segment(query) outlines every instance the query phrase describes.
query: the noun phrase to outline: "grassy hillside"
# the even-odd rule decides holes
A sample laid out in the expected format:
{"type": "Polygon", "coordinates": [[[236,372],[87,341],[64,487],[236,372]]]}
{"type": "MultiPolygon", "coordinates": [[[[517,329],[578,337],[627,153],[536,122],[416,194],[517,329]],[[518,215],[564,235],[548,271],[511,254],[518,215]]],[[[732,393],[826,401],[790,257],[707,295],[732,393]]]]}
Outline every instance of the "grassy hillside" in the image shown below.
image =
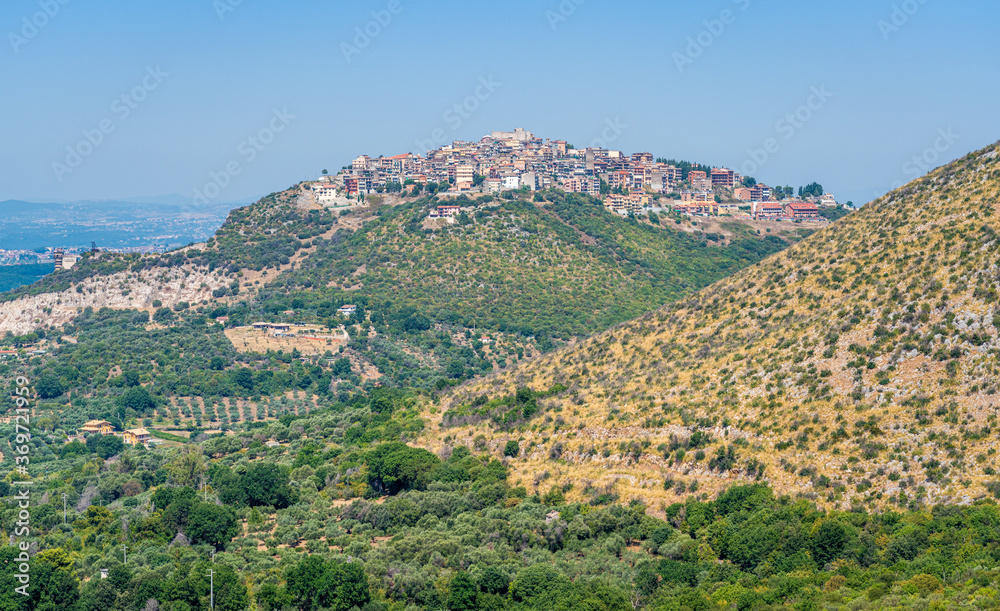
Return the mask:
{"type": "Polygon", "coordinates": [[[693,487],[713,492],[735,481],[765,480],[778,490],[844,506],[964,502],[1000,491],[995,471],[1000,311],[997,306],[1000,162],[996,146],[970,155],[896,191],[778,255],[654,313],[455,393],[439,413],[440,431],[430,443],[480,437],[482,445],[500,449],[509,439],[521,442],[516,469],[522,481],[539,485],[538,472],[557,473],[555,484],[573,484],[585,495],[611,483],[650,502],[675,500],[693,487]],[[527,389],[557,391],[543,398],[527,389]]]}
{"type": "Polygon", "coordinates": [[[594,198],[551,193],[545,202],[477,200],[456,202],[476,209],[458,217],[456,224],[434,223],[427,218],[436,201],[424,199],[400,206],[380,208],[375,219],[353,233],[343,232],[319,244],[314,254],[274,284],[288,288],[313,286],[338,288],[393,308],[413,307],[436,322],[534,335],[551,334],[558,337],[585,336],[687,294],[787,246],[783,239],[742,236],[728,243],[709,246],[706,238],[609,214],[594,198]]]}
{"type": "MultiPolygon", "coordinates": [[[[997,609],[1000,512],[994,502],[883,513],[832,510],[781,494],[792,489],[773,476],[771,454],[793,458],[783,440],[773,449],[761,428],[794,412],[799,434],[823,425],[827,415],[857,416],[865,440],[883,434],[877,414],[893,405],[834,397],[838,389],[792,404],[799,387],[781,373],[813,364],[818,349],[839,351],[850,330],[793,363],[789,331],[851,293],[847,280],[823,283],[833,243],[820,233],[817,246],[804,245],[672,306],[490,381],[466,387],[445,404],[431,392],[380,388],[362,378],[358,359],[371,359],[398,379],[425,382],[443,374],[465,379],[506,359],[527,358],[533,349],[516,343],[522,328],[485,343],[481,333],[433,320],[431,307],[365,291],[361,278],[378,264],[342,268],[334,245],[355,240],[359,254],[373,235],[401,249],[416,234],[424,240],[388,262],[403,269],[414,253],[439,261],[438,242],[457,248],[466,242],[486,274],[503,261],[476,245],[490,238],[494,220],[516,230],[506,257],[556,257],[526,227],[554,214],[580,238],[578,246],[557,223],[550,231],[559,256],[606,271],[624,292],[633,283],[667,295],[674,277],[696,269],[661,252],[700,252],[710,270],[743,264],[735,247],[703,247],[673,229],[602,217],[601,210],[541,208],[517,202],[482,212],[491,218],[437,228],[420,220],[430,202],[337,216],[304,207],[288,192],[238,212],[212,243],[164,258],[134,257],[107,262],[127,266],[131,287],[139,271],[203,282],[191,269],[226,270],[216,297],[134,310],[82,308],[71,324],[11,343],[42,341],[46,354],[0,360],[0,371],[13,391],[0,396],[2,412],[16,408],[15,383],[31,385],[32,435],[19,438],[13,422],[0,422],[0,464],[10,479],[32,479],[31,526],[39,547],[30,562],[31,597],[14,591],[18,549],[2,548],[0,606],[12,609],[207,609],[210,589],[217,609],[410,611],[447,609],[659,611],[745,609],[997,609]],[[250,354],[231,344],[215,319],[225,314],[233,325],[263,318],[347,325],[355,339],[343,352],[250,354]],[[802,319],[758,307],[785,290],[773,276],[816,247],[826,252],[809,263],[813,309],[793,302],[802,319]],[[126,447],[116,435],[68,439],[90,419],[106,419],[119,429],[148,426],[163,446],[126,447]],[[348,300],[363,306],[350,319],[337,318],[336,308],[348,300]],[[755,305],[753,318],[736,306],[739,286],[755,305]],[[16,473],[16,461],[30,443],[28,473],[16,473]],[[781,488],[734,484],[758,476],[781,488]],[[762,362],[776,368],[746,376],[762,362]],[[762,417],[750,411],[759,394],[762,417]]],[[[970,269],[987,264],[989,243],[962,241],[970,269]]],[[[514,265],[534,281],[564,281],[518,259],[514,265]]],[[[410,274],[427,283],[416,267],[385,276],[406,294],[410,274]]],[[[19,506],[4,503],[0,515],[5,525],[17,522],[19,506]]],[[[819,455],[807,435],[798,451],[805,461],[819,455]]],[[[943,424],[933,410],[924,429],[940,436],[943,424]]],[[[960,439],[947,449],[971,456],[973,444],[960,439]]],[[[452,281],[446,295],[467,295],[466,284],[452,281]]],[[[960,332],[982,345],[984,326],[960,332]]],[[[611,321],[610,310],[575,322],[611,321]]],[[[892,319],[874,337],[896,337],[892,319]]],[[[514,281],[494,275],[505,287],[514,303],[514,281]]],[[[941,350],[933,341],[925,353],[936,359],[941,350]]],[[[863,311],[851,329],[867,328],[863,311]]],[[[0,494],[19,492],[0,481],[0,494]]]]}

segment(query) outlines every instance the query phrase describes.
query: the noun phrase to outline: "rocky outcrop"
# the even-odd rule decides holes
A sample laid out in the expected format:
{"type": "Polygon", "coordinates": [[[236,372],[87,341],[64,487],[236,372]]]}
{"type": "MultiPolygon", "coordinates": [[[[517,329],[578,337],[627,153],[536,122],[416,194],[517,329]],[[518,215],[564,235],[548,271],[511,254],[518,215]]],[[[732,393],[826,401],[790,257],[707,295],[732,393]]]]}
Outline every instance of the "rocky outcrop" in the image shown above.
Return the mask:
{"type": "Polygon", "coordinates": [[[0,304],[0,336],[8,332],[20,335],[41,327],[57,327],[70,322],[85,308],[144,309],[154,308],[154,300],[159,300],[167,308],[184,301],[193,304],[212,299],[212,291],[229,285],[229,281],[222,273],[187,267],[146,270],[140,272],[122,272],[109,276],[98,276],[86,279],[66,291],[26,297],[0,304]]]}

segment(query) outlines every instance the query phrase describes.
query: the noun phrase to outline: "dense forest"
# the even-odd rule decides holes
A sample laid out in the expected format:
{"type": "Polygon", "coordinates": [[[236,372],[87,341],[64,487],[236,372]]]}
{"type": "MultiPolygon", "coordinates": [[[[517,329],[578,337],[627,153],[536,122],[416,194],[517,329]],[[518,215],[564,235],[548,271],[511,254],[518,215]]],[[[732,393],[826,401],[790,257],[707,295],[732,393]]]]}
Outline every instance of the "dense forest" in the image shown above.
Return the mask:
{"type": "MultiPolygon", "coordinates": [[[[601,489],[588,490],[588,502],[566,502],[568,488],[546,485],[546,473],[531,482],[511,481],[503,458],[456,446],[435,454],[403,444],[427,425],[419,418],[420,393],[381,389],[301,415],[289,411],[276,420],[235,425],[233,435],[200,433],[186,443],[150,450],[105,443],[100,435],[63,445],[60,425],[31,438],[34,476],[32,527],[37,534],[29,598],[14,594],[15,547],[5,547],[0,604],[4,609],[144,610],[208,608],[210,571],[215,605],[221,609],[459,610],[492,609],[710,610],[719,609],[984,609],[999,608],[1000,510],[993,501],[962,507],[937,507],[899,512],[825,511],[805,500],[777,496],[764,485],[736,486],[711,499],[693,489],[686,502],[655,508],[601,489]]],[[[83,401],[65,409],[66,420],[115,416],[114,406],[83,401]]],[[[17,505],[0,505],[5,529],[16,521],[17,505]]]]}
{"type": "Polygon", "coordinates": [[[30,265],[6,265],[0,266],[0,293],[6,292],[25,285],[30,285],[53,271],[55,265],[51,264],[34,264],[30,265]]]}

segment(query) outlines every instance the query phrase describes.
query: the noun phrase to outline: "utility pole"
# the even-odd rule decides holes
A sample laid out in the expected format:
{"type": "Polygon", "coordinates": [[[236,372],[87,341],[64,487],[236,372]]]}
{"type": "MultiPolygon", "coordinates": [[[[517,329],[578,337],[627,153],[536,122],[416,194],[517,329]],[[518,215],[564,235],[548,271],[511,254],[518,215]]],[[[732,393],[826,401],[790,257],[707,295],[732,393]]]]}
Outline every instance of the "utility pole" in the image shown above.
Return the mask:
{"type": "Polygon", "coordinates": [[[63,492],[62,497],[64,501],[64,524],[66,523],[67,519],[67,494],[63,492]]]}
{"type": "Polygon", "coordinates": [[[214,570],[210,569],[209,568],[208,575],[210,578],[210,609],[214,609],[214,570]]]}

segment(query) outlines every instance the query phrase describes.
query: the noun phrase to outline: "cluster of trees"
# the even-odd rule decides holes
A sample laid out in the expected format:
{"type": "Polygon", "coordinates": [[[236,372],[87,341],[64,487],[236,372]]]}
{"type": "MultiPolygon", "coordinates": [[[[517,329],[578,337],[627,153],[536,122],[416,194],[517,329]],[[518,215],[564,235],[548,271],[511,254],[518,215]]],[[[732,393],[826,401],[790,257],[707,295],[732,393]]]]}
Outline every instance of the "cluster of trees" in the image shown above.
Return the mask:
{"type": "Polygon", "coordinates": [[[191,544],[205,544],[218,548],[222,547],[240,532],[236,515],[231,507],[201,500],[194,489],[187,487],[176,488],[168,487],[159,487],[152,496],[152,508],[160,510],[148,520],[139,524],[139,533],[164,534],[170,541],[182,533],[191,544]]]}
{"type": "Polygon", "coordinates": [[[799,197],[819,197],[824,195],[824,190],[821,184],[814,182],[803,187],[799,187],[798,193],[799,197]]]}
{"type": "Polygon", "coordinates": [[[471,354],[437,336],[433,325],[482,329],[520,336],[526,343],[544,350],[553,346],[550,340],[590,334],[684,295],[786,247],[787,243],[775,237],[741,236],[725,246],[708,248],[706,239],[667,227],[638,223],[608,213],[596,198],[551,191],[535,194],[548,205],[543,210],[520,198],[498,202],[489,197],[454,202],[480,208],[442,231],[425,230],[422,224],[437,201],[430,197],[376,211],[377,217],[356,232],[342,230],[329,239],[314,239],[315,252],[296,269],[281,276],[260,298],[262,312],[282,312],[291,308],[304,320],[321,320],[333,325],[346,323],[363,331],[370,325],[379,333],[379,340],[354,344],[395,384],[428,387],[441,378],[461,380],[509,363],[508,355],[471,354]],[[419,344],[434,355],[438,371],[429,371],[399,346],[419,344]],[[350,302],[361,307],[348,321],[336,315],[336,307],[350,302]]]}
{"type": "Polygon", "coordinates": [[[657,158],[657,163],[663,163],[677,167],[682,170],[682,181],[687,181],[691,171],[701,171],[710,176],[711,174],[711,166],[682,160],[659,158],[657,158]]]}
{"type": "MultiPolygon", "coordinates": [[[[712,499],[697,494],[664,509],[664,519],[653,518],[639,500],[619,504],[617,495],[595,484],[558,480],[543,473],[530,484],[510,480],[499,453],[515,457],[521,450],[516,442],[489,456],[456,445],[435,454],[400,442],[422,428],[417,394],[382,387],[315,413],[239,425],[235,435],[193,439],[183,449],[110,448],[99,435],[85,443],[61,444],[55,433],[31,438],[39,495],[31,511],[41,549],[32,562],[31,598],[26,599],[0,587],[0,608],[30,611],[63,607],[76,611],[158,608],[186,611],[208,607],[208,569],[214,570],[215,605],[228,611],[258,608],[264,611],[339,609],[492,609],[518,611],[541,609],[718,609],[921,608],[938,602],[956,608],[992,608],[1000,580],[1000,510],[993,502],[882,514],[824,510],[807,501],[775,496],[765,485],[737,486],[712,499]],[[267,449],[260,441],[275,438],[287,445],[267,449]],[[63,493],[68,500],[68,524],[62,525],[63,493]],[[121,565],[121,544],[128,545],[128,565],[121,565]],[[111,568],[109,579],[99,579],[100,568],[111,568]],[[566,501],[580,493],[591,502],[566,501]]],[[[541,396],[525,389],[509,397],[476,399],[470,409],[529,410],[541,396]]],[[[0,581],[12,585],[13,549],[3,549],[0,581]]],[[[0,521],[16,521],[17,505],[0,505],[0,521]]],[[[113,377],[115,388],[133,388],[134,375],[113,377]]],[[[681,453],[685,443],[662,450],[681,453]]]]}
{"type": "Polygon", "coordinates": [[[36,389],[42,399],[55,399],[70,391],[111,396],[122,411],[120,416],[146,417],[171,396],[242,397],[268,396],[291,389],[312,390],[321,395],[328,394],[335,375],[347,375],[342,365],[320,360],[317,364],[303,364],[294,353],[255,355],[238,354],[219,326],[206,324],[206,312],[192,309],[176,317],[167,328],[147,330],[148,315],[143,312],[86,309],[64,331],[77,336],[77,343],[61,343],[51,358],[35,365],[32,374],[36,389]],[[111,369],[116,366],[125,370],[122,375],[111,377],[111,369]]]}
{"type": "Polygon", "coordinates": [[[49,274],[54,270],[54,264],[35,264],[31,265],[10,265],[0,266],[0,293],[6,292],[22,286],[29,285],[49,274]]]}

